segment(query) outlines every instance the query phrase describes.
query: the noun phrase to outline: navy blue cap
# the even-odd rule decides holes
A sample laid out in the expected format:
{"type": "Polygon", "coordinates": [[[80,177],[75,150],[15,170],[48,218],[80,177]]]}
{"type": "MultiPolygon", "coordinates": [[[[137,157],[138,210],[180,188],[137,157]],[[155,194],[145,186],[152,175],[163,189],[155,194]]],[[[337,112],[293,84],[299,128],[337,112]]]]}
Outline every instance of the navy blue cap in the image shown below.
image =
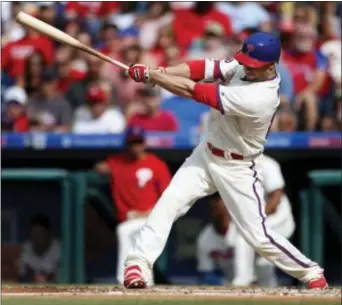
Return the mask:
{"type": "Polygon", "coordinates": [[[241,64],[247,67],[254,68],[260,68],[268,65],[272,63],[279,62],[281,51],[281,46],[280,42],[276,37],[269,33],[262,32],[258,32],[251,35],[246,38],[244,42],[241,50],[234,55],[234,58],[241,64]]]}
{"type": "Polygon", "coordinates": [[[146,133],[143,127],[139,126],[132,126],[128,128],[126,132],[126,143],[133,142],[144,142],[145,140],[145,133],[146,133]]]}

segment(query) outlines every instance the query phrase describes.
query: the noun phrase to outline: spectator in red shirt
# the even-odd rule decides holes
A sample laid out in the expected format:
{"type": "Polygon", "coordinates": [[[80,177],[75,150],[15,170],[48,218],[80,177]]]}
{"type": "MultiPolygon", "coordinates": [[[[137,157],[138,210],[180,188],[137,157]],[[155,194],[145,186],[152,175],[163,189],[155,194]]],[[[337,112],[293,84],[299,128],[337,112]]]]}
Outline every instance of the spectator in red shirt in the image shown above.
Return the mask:
{"type": "Polygon", "coordinates": [[[167,166],[163,161],[153,154],[146,152],[145,135],[144,129],[138,126],[134,126],[129,128],[126,134],[126,151],[116,156],[111,156],[105,161],[99,162],[96,166],[96,170],[102,174],[110,174],[111,178],[111,187],[113,199],[115,203],[117,214],[117,218],[120,223],[117,228],[117,233],[119,250],[117,270],[117,279],[121,284],[123,281],[124,260],[131,245],[135,235],[145,222],[148,215],[163,192],[170,182],[171,176],[167,166]]]}
{"type": "Polygon", "coordinates": [[[68,1],[65,7],[65,14],[68,19],[76,18],[83,18],[81,19],[90,18],[96,18],[107,17],[111,14],[118,9],[119,4],[115,1],[105,1],[101,2],[101,1],[97,2],[93,1],[89,2],[81,1],[68,1]]]}
{"type": "Polygon", "coordinates": [[[160,90],[159,88],[147,86],[142,91],[142,100],[143,112],[134,114],[129,121],[129,126],[133,126],[136,125],[141,126],[145,129],[151,131],[165,131],[174,132],[178,130],[178,124],[176,119],[174,115],[166,111],[160,109],[161,101],[160,90]]]}
{"type": "Polygon", "coordinates": [[[17,132],[29,132],[29,122],[27,116],[25,107],[27,102],[27,96],[25,92],[22,88],[15,86],[9,88],[5,91],[4,98],[5,103],[4,108],[4,112],[2,115],[2,130],[17,132]]]}
{"type": "Polygon", "coordinates": [[[1,69],[11,76],[16,78],[17,77],[24,73],[26,59],[34,52],[39,52],[43,55],[44,59],[49,66],[52,63],[54,50],[53,42],[45,36],[43,36],[34,31],[29,28],[26,28],[26,35],[22,38],[16,41],[10,43],[5,46],[1,51],[1,69]]]}
{"type": "Polygon", "coordinates": [[[314,131],[318,120],[318,103],[321,90],[323,87],[328,65],[326,58],[324,57],[322,53],[315,49],[316,36],[317,34],[314,28],[308,23],[297,23],[293,39],[293,46],[284,50],[282,54],[282,61],[288,69],[292,76],[294,85],[294,89],[296,97],[295,106],[296,110],[304,109],[305,115],[305,124],[304,128],[309,131],[314,131]]]}
{"type": "Polygon", "coordinates": [[[219,23],[223,27],[225,36],[229,37],[232,33],[231,23],[229,17],[222,13],[217,10],[214,6],[214,2],[204,2],[196,2],[192,9],[180,9],[175,10],[175,15],[173,23],[174,31],[176,38],[177,44],[181,47],[187,49],[190,45],[193,39],[198,39],[202,37],[205,31],[205,27],[207,22],[215,22],[219,23]]]}

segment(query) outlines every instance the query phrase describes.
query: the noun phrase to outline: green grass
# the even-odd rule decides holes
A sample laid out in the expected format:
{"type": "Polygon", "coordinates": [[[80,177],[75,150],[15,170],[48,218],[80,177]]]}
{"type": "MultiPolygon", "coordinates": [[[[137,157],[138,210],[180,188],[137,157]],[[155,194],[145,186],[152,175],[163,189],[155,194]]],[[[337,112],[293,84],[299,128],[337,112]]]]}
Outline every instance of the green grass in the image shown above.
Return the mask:
{"type": "Polygon", "coordinates": [[[168,300],[127,299],[123,299],[104,297],[106,298],[96,297],[91,297],[88,299],[85,297],[80,298],[66,297],[65,298],[59,297],[58,298],[52,297],[2,297],[2,304],[7,305],[340,305],[340,301],[304,301],[264,300],[250,300],[246,301],[242,300],[241,301],[231,300],[168,300]]]}

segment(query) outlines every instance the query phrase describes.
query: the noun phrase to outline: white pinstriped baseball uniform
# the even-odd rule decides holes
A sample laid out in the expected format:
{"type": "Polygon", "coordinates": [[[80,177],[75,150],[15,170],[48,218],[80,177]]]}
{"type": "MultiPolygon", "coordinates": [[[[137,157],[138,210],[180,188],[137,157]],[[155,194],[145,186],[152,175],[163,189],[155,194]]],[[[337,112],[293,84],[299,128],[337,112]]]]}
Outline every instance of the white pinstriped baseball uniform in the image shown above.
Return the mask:
{"type": "Polygon", "coordinates": [[[145,278],[164,247],[174,221],[179,217],[185,214],[198,199],[218,190],[239,232],[244,238],[256,251],[285,272],[303,281],[309,280],[313,274],[321,274],[322,270],[318,265],[307,258],[288,241],[283,237],[272,231],[265,222],[264,199],[264,191],[262,186],[260,172],[263,149],[271,122],[279,102],[279,88],[280,78],[278,74],[274,79],[257,82],[250,82],[246,80],[243,67],[236,60],[223,61],[205,60],[205,81],[220,79],[221,85],[217,86],[217,96],[221,111],[211,109],[204,138],[186,160],[174,176],[170,184],[159,200],[144,226],[138,234],[135,243],[126,260],[126,266],[137,264],[141,267],[145,278]]]}

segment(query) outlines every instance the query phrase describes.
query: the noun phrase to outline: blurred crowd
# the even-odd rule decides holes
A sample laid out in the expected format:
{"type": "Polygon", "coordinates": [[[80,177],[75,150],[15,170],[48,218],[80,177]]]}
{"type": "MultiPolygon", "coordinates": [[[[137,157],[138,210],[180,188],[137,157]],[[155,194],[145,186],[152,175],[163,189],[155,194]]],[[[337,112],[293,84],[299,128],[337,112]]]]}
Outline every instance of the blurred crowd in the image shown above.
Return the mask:
{"type": "MultiPolygon", "coordinates": [[[[110,56],[127,64],[142,63],[153,67],[175,65],[189,59],[202,58],[228,59],[240,48],[245,37],[256,31],[269,31],[281,38],[283,48],[281,61],[278,68],[282,78],[280,93],[281,103],[272,127],[272,131],[340,131],[342,118],[341,83],[341,2],[150,2],[2,2],[1,41],[2,129],[16,132],[39,131],[87,133],[121,133],[127,126],[139,124],[147,130],[166,131],[179,131],[184,118],[163,106],[168,99],[173,98],[171,94],[156,87],[151,87],[132,81],[121,69],[78,50],[55,42],[15,22],[15,16],[20,11],[24,11],[60,29],[68,34],[110,56]]],[[[188,103],[182,110],[191,113],[194,103],[188,103]]],[[[204,112],[196,123],[206,121],[204,112]]]]}

